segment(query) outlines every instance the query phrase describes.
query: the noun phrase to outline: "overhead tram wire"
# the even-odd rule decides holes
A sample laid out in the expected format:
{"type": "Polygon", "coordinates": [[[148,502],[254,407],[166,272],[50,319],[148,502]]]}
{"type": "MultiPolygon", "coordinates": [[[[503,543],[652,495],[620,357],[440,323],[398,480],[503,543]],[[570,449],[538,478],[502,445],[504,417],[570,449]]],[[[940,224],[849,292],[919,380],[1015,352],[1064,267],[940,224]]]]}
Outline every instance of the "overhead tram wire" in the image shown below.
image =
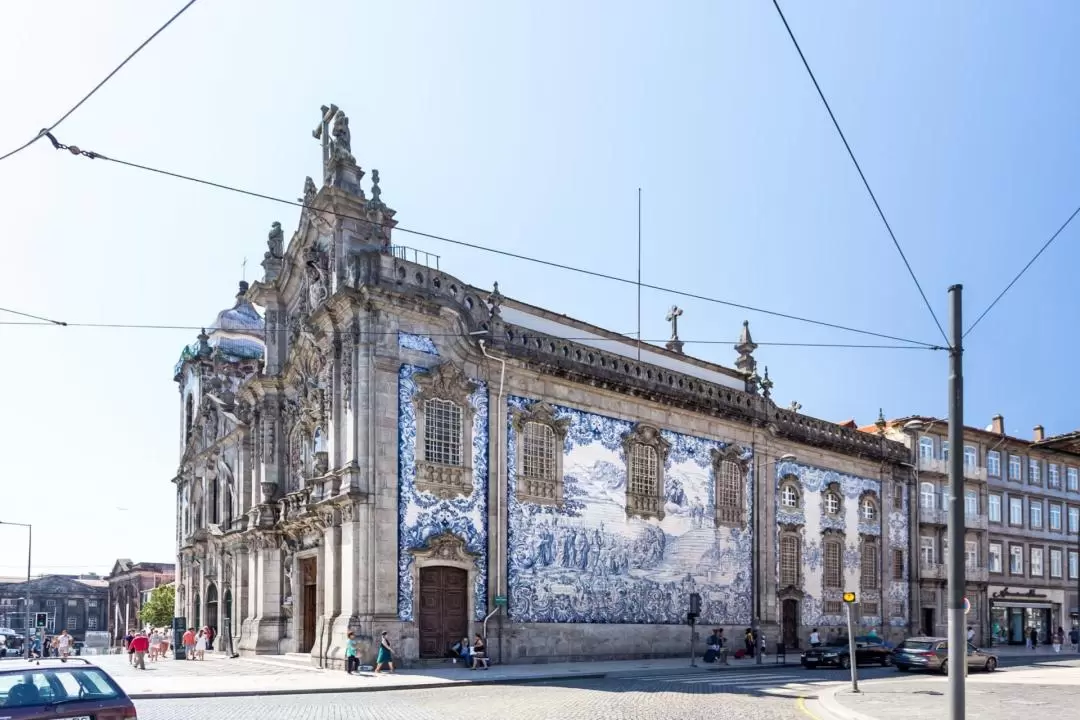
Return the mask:
{"type": "Polygon", "coordinates": [[[1050,237],[1020,271],[996,297],[968,328],[962,335],[962,339],[966,338],[984,318],[1022,277],[1027,271],[1072,222],[1080,213],[1080,206],[1078,206],[1066,220],[1050,237]]]}
{"type": "Polygon", "coordinates": [[[68,323],[28,313],[1,307],[0,312],[2,312],[33,319],[41,322],[33,323],[24,323],[26,322],[16,323],[2,322],[1,324],[24,324],[28,325],[33,324],[67,326],[68,323]]]}
{"type": "Polygon", "coordinates": [[[76,146],[60,143],[52,134],[47,134],[55,149],[69,151],[72,155],[102,160],[144,171],[298,208],[312,210],[427,239],[546,266],[623,284],[631,285],[688,298],[785,319],[887,340],[921,346],[930,349],[939,348],[935,344],[813,319],[766,309],[648,283],[641,283],[636,280],[512,252],[405,227],[383,223],[359,216],[333,210],[316,208],[305,203],[273,196],[107,156],[96,152],[83,150],[76,146]]]}
{"type": "Polygon", "coordinates": [[[145,40],[87,94],[50,126],[41,130],[38,134],[22,145],[0,156],[0,162],[26,149],[55,129],[84,104],[144,48],[194,4],[197,0],[190,0],[182,8],[145,40]]]}
{"type": "MultiPolygon", "coordinates": [[[[189,325],[77,322],[61,322],[42,319],[41,321],[0,321],[0,326],[42,327],[56,325],[73,328],[104,329],[212,331],[222,329],[208,326],[189,325]]],[[[929,351],[937,351],[947,349],[939,346],[930,346],[887,344],[816,343],[810,342],[755,342],[759,347],[796,347],[819,348],[868,349],[895,349],[929,351]]],[[[586,341],[624,344],[636,340],[631,334],[618,338],[608,338],[592,336],[568,336],[564,337],[521,333],[514,336],[524,340],[549,339],[562,341],[581,342],[586,341]]],[[[692,339],[681,341],[686,344],[713,345],[737,345],[739,340],[719,340],[692,339]]],[[[361,337],[387,337],[396,335],[397,331],[354,331],[354,334],[361,337]]],[[[424,333],[428,337],[436,338],[449,337],[460,337],[460,333],[424,333]]],[[[646,340],[641,340],[643,344],[660,345],[668,339],[646,340]]],[[[10,311],[28,317],[38,317],[27,313],[10,311]]]]}
{"type": "Polygon", "coordinates": [[[899,242],[871,186],[816,77],[778,1],[773,0],[773,4],[819,96],[823,103],[836,130],[890,237],[932,318],[947,346],[949,342],[948,337],[899,242]]]}

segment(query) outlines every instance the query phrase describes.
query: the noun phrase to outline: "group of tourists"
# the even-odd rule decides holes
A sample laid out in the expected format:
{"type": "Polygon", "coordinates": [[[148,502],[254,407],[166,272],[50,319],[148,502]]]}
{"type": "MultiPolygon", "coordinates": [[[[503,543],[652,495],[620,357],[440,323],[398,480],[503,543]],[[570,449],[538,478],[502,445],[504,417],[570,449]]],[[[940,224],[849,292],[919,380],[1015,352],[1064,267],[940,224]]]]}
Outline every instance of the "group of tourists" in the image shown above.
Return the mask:
{"type": "MultiPolygon", "coordinates": [[[[347,674],[359,674],[360,662],[359,654],[361,649],[359,640],[351,630],[347,635],[347,640],[345,649],[346,665],[347,674]]],[[[389,668],[390,673],[394,673],[393,650],[388,638],[387,632],[383,631],[381,635],[379,648],[374,667],[374,673],[379,674],[384,666],[389,668]]]]}
{"type": "Polygon", "coordinates": [[[42,637],[35,635],[30,641],[28,659],[32,661],[49,657],[60,658],[62,662],[66,662],[74,647],[74,639],[65,628],[59,635],[42,637]]]}

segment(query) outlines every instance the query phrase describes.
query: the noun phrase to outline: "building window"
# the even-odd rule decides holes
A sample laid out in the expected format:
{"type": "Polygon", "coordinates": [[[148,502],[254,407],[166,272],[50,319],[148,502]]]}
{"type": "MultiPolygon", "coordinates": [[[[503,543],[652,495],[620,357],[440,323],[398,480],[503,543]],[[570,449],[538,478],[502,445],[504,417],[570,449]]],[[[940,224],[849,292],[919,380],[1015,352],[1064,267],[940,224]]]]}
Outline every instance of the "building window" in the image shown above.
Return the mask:
{"type": "Polygon", "coordinates": [[[89,617],[87,621],[87,629],[91,631],[96,631],[98,628],[98,619],[93,617],[89,617]]]}
{"type": "Polygon", "coordinates": [[[527,422],[524,426],[524,431],[522,435],[523,476],[545,480],[553,480],[555,475],[555,434],[551,427],[535,422],[527,422]]]}
{"type": "MultiPolygon", "coordinates": [[[[626,459],[628,483],[626,498],[626,513],[628,517],[656,518],[664,519],[663,468],[670,446],[657,428],[639,423],[623,437],[624,455],[626,459]]],[[[721,506],[726,507],[731,499],[721,495],[721,483],[718,481],[715,501],[718,513],[721,506]]]]}
{"type": "Polygon", "coordinates": [[[941,488],[940,495],[940,509],[945,510],[949,510],[949,500],[950,498],[948,485],[946,485],[941,488]]]}
{"type": "Polygon", "coordinates": [[[920,543],[921,563],[925,566],[936,564],[936,546],[935,539],[930,536],[921,536],[920,543]]]}
{"type": "Polygon", "coordinates": [[[950,453],[949,441],[943,440],[941,443],[941,452],[942,460],[947,463],[949,459],[949,451],[950,453]]]}
{"type": "MultiPolygon", "coordinates": [[[[630,491],[635,494],[650,495],[657,495],[658,471],[658,461],[657,454],[654,448],[638,443],[631,445],[630,470],[630,491]]],[[[725,504],[723,499],[717,498],[717,504],[725,504]]]]}
{"type": "Polygon", "coordinates": [[[1080,531],[1080,508],[1074,507],[1068,507],[1068,532],[1073,533],[1080,531]]]}
{"type": "Polygon", "coordinates": [[[1033,577],[1043,577],[1044,573],[1043,562],[1043,548],[1030,548],[1030,575],[1033,577]]]}
{"type": "Polygon", "coordinates": [[[936,490],[933,484],[924,482],[920,486],[920,506],[924,509],[930,510],[935,509],[936,503],[936,490]]]}
{"type": "Polygon", "coordinates": [[[1042,501],[1029,500],[1030,526],[1033,529],[1041,529],[1043,526],[1043,508],[1042,501]]]}
{"type": "Polygon", "coordinates": [[[781,494],[781,502],[783,507],[791,509],[796,509],[800,507],[800,503],[799,492],[793,483],[788,482],[782,487],[781,494]]]}
{"type": "Polygon", "coordinates": [[[1061,549],[1050,549],[1050,576],[1053,578],[1062,578],[1063,572],[1063,555],[1061,549]]]}
{"type": "Polygon", "coordinates": [[[78,617],[73,615],[66,618],[66,626],[68,630],[78,630],[78,617]]]}
{"type": "Polygon", "coordinates": [[[919,457],[923,460],[932,460],[934,457],[934,442],[932,438],[924,436],[920,438],[919,445],[919,457]]]}
{"type": "Polygon", "coordinates": [[[1035,458],[1030,458],[1028,466],[1028,484],[1038,485],[1041,484],[1041,477],[1040,470],[1041,462],[1035,458]]]}
{"type": "Polygon", "coordinates": [[[1009,524],[1020,527],[1023,527],[1023,502],[1022,498],[1009,497],[1010,519],[1009,524]]]}
{"type": "Polygon", "coordinates": [[[975,541],[965,541],[965,567],[968,569],[979,569],[978,547],[978,543],[975,541]]]}
{"type": "Polygon", "coordinates": [[[841,601],[833,600],[825,600],[823,603],[823,615],[840,615],[842,612],[842,605],[841,601]]]}
{"type": "Polygon", "coordinates": [[[979,515],[979,508],[978,495],[977,491],[971,490],[966,490],[964,499],[965,501],[965,515],[968,517],[974,517],[979,515]]]}
{"type": "Polygon", "coordinates": [[[1048,482],[1048,487],[1052,489],[1061,489],[1061,484],[1059,470],[1059,466],[1056,464],[1048,464],[1048,472],[1047,476],[1048,482]]]}
{"type": "Polygon", "coordinates": [[[899,549],[893,549],[891,553],[892,563],[892,579],[896,581],[904,581],[904,560],[905,554],[903,550],[899,549]]]}
{"type": "Polygon", "coordinates": [[[1049,525],[1050,530],[1060,531],[1062,528],[1062,509],[1060,505],[1050,504],[1048,509],[1049,525]]]}
{"type": "Polygon", "coordinates": [[[988,496],[988,513],[990,521],[1000,523],[1002,519],[1001,510],[1001,503],[1002,499],[1000,495],[992,494],[988,496]]]}
{"type": "Polygon", "coordinates": [[[879,610],[879,606],[877,602],[862,602],[860,605],[860,615],[865,618],[870,617],[878,617],[879,610]]]}
{"type": "Polygon", "coordinates": [[[526,408],[514,410],[513,425],[520,439],[516,459],[517,478],[515,493],[519,501],[536,504],[561,506],[563,499],[563,475],[562,470],[563,446],[569,425],[569,419],[558,417],[555,408],[546,402],[535,402],[526,408]]]}
{"type": "Polygon", "coordinates": [[[890,604],[890,616],[893,618],[901,618],[905,617],[905,604],[901,601],[895,601],[890,604]]]}
{"type": "Polygon", "coordinates": [[[977,459],[977,449],[973,446],[966,446],[964,448],[964,467],[970,470],[976,468],[978,464],[977,459]]]}
{"type": "Polygon", "coordinates": [[[54,599],[47,599],[45,602],[45,606],[48,607],[55,607],[56,605],[56,600],[54,599]]]}
{"type": "Polygon", "coordinates": [[[843,585],[842,561],[843,555],[843,546],[840,541],[834,539],[823,541],[823,553],[824,559],[823,563],[824,571],[823,583],[825,588],[834,589],[841,589],[843,585]]]}
{"type": "Polygon", "coordinates": [[[436,398],[432,398],[425,403],[425,459],[429,462],[445,465],[461,466],[462,462],[462,408],[453,402],[436,398]]]}
{"type": "Polygon", "coordinates": [[[1022,460],[1021,456],[1009,455],[1009,480],[1018,482],[1021,481],[1022,464],[1022,460]]]}
{"type": "Polygon", "coordinates": [[[1015,575],[1024,575],[1024,561],[1023,546],[1014,545],[1010,547],[1010,574],[1015,575]]]}
{"type": "Polygon", "coordinates": [[[1069,574],[1069,579],[1074,580],[1080,578],[1080,553],[1071,550],[1068,554],[1069,574]]]}
{"type": "Polygon", "coordinates": [[[840,496],[836,491],[825,491],[823,498],[823,504],[826,514],[835,516],[840,514],[841,504],[840,496]]]}
{"type": "Polygon", "coordinates": [[[97,608],[98,606],[98,601],[95,599],[91,599],[87,601],[87,607],[90,608],[97,608]]]}
{"type": "Polygon", "coordinates": [[[863,498],[861,505],[861,519],[865,522],[873,522],[877,520],[878,513],[876,504],[872,497],[868,497],[863,498]]]}
{"type": "Polygon", "coordinates": [[[899,512],[903,510],[905,498],[905,486],[898,484],[893,484],[893,512],[899,512]]]}
{"type": "Polygon", "coordinates": [[[1067,490],[1074,492],[1080,491],[1080,475],[1077,468],[1069,467],[1066,472],[1067,482],[1067,490]]]}
{"type": "Polygon", "coordinates": [[[800,542],[798,537],[786,534],[781,536],[780,547],[780,581],[781,587],[799,586],[799,573],[801,566],[800,542]]]}
{"type": "Polygon", "coordinates": [[[74,599],[69,599],[67,602],[67,607],[72,608],[77,608],[78,604],[78,601],[74,599]]]}
{"type": "Polygon", "coordinates": [[[1000,477],[1000,451],[992,450],[987,452],[987,470],[989,476],[1000,477]]]}
{"type": "Polygon", "coordinates": [[[860,587],[865,590],[876,589],[879,587],[878,575],[879,562],[877,545],[869,541],[863,541],[860,557],[860,587]]]}
{"type": "Polygon", "coordinates": [[[991,573],[1002,573],[1002,558],[1003,548],[1001,542],[991,542],[988,547],[988,568],[991,573]]]}

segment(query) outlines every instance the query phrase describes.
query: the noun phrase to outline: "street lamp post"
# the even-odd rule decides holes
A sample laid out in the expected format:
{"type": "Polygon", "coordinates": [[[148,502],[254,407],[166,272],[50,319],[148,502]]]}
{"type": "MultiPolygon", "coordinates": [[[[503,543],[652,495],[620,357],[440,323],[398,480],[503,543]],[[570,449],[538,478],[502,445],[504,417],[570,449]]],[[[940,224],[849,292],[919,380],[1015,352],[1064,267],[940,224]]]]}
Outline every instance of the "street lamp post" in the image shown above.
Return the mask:
{"type": "Polygon", "coordinates": [[[23,645],[24,651],[28,655],[30,645],[31,615],[31,598],[30,594],[32,546],[32,525],[24,523],[10,522],[0,521],[0,525],[7,525],[21,527],[25,527],[28,532],[27,578],[26,585],[24,639],[23,645]]]}

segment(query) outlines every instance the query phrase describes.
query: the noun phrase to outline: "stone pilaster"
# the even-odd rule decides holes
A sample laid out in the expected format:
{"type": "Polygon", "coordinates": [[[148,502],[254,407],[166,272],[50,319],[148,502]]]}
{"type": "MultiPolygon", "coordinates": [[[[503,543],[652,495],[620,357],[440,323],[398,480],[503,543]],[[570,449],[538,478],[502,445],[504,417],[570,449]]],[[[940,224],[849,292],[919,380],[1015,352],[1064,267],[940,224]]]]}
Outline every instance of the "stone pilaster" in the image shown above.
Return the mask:
{"type": "Polygon", "coordinates": [[[276,654],[280,652],[280,644],[284,633],[285,621],[281,613],[282,593],[282,560],[280,547],[261,547],[254,554],[257,579],[253,586],[255,611],[252,619],[250,635],[247,640],[245,649],[260,654],[276,654]]]}

